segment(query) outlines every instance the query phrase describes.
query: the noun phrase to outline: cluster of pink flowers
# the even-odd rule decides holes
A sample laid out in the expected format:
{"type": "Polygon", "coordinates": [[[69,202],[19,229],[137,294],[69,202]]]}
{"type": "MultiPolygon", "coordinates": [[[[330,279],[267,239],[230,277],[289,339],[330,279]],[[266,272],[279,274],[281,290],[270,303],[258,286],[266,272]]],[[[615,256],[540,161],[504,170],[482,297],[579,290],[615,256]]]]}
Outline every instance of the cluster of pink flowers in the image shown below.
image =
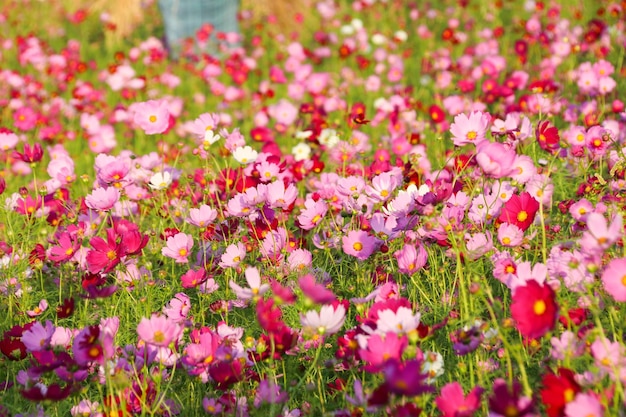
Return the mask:
{"type": "MultiPolygon", "coordinates": [[[[0,70],[0,102],[7,113],[0,127],[0,192],[5,215],[0,232],[0,293],[8,302],[0,346],[8,371],[0,396],[16,393],[31,402],[72,401],[71,415],[254,415],[257,409],[283,416],[316,415],[360,416],[369,413],[404,416],[437,411],[442,416],[504,416],[599,417],[624,408],[626,349],[623,338],[621,303],[626,301],[623,209],[626,204],[626,114],[618,93],[623,72],[612,48],[626,42],[623,4],[607,4],[604,17],[574,22],[556,5],[529,1],[511,26],[479,27],[465,0],[446,12],[414,3],[358,0],[343,8],[334,0],[319,0],[314,7],[327,23],[306,45],[286,36],[270,66],[263,36],[254,36],[247,51],[236,44],[237,36],[216,34],[220,58],[185,47],[182,63],[171,63],[161,42],[151,37],[103,66],[82,56],[87,45],[71,39],[58,51],[35,35],[2,38],[2,56],[22,67],[0,70]],[[405,19],[398,28],[370,27],[361,20],[391,11],[405,19]],[[418,41],[428,45],[416,79],[414,47],[418,41]],[[176,390],[200,393],[195,404],[186,404],[176,390]],[[319,405],[302,396],[314,382],[319,405]],[[180,85],[190,92],[196,83],[207,87],[183,98],[180,85]]],[[[196,46],[204,46],[214,30],[205,26],[197,32],[196,46]]],[[[86,17],[77,12],[69,19],[79,26],[86,17]]],[[[0,10],[0,28],[8,19],[0,10]]]]}

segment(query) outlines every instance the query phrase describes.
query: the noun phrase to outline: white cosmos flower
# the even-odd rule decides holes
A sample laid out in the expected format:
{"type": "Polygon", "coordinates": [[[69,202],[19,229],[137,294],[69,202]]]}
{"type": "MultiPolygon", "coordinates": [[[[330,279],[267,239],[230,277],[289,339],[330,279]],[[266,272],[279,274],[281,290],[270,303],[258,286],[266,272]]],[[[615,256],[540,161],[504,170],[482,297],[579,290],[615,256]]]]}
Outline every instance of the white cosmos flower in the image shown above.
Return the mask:
{"type": "Polygon", "coordinates": [[[256,160],[258,156],[258,152],[253,149],[252,147],[248,146],[240,147],[235,149],[233,153],[233,157],[240,163],[246,165],[252,163],[256,160]]]}
{"type": "Polygon", "coordinates": [[[220,134],[216,134],[210,129],[209,129],[205,131],[204,139],[204,143],[207,144],[207,143],[210,145],[220,140],[221,138],[220,134]]]}
{"type": "Polygon", "coordinates": [[[324,305],[319,312],[313,310],[308,312],[304,315],[301,315],[300,319],[304,334],[311,335],[318,335],[322,336],[337,333],[345,322],[345,309],[343,305],[338,305],[336,309],[331,305],[324,305]]]}
{"type": "Polygon", "coordinates": [[[292,154],[294,155],[294,159],[295,161],[299,161],[309,159],[311,152],[311,147],[305,143],[300,143],[292,148],[292,154]]]}
{"type": "Polygon", "coordinates": [[[310,137],[313,133],[313,131],[309,130],[306,130],[302,131],[298,131],[295,133],[295,137],[299,139],[305,139],[310,137]]]}
{"type": "Polygon", "coordinates": [[[159,172],[155,174],[151,177],[148,185],[153,189],[159,191],[157,190],[162,190],[167,188],[172,182],[172,177],[169,172],[165,171],[166,172],[159,172]]]}
{"type": "Polygon", "coordinates": [[[395,32],[394,37],[398,40],[402,42],[405,42],[408,38],[408,33],[402,30],[399,30],[395,32]]]}
{"type": "Polygon", "coordinates": [[[437,377],[443,375],[444,371],[444,363],[442,355],[438,352],[432,351],[427,351],[424,355],[424,362],[422,366],[422,373],[428,375],[427,383],[433,383],[437,377]]]}
{"type": "Polygon", "coordinates": [[[371,40],[374,45],[383,45],[385,42],[386,44],[386,38],[384,35],[377,33],[372,36],[371,40]]]}
{"type": "Polygon", "coordinates": [[[339,142],[339,138],[335,129],[323,129],[320,133],[318,139],[320,144],[324,145],[328,148],[332,148],[339,142]]]}

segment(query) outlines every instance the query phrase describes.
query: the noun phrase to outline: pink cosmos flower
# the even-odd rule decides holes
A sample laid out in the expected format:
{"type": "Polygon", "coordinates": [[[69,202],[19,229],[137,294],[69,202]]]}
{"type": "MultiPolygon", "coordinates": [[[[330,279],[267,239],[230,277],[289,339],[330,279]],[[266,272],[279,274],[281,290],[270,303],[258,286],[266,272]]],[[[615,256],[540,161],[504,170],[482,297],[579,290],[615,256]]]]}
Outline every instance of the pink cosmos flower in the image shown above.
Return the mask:
{"type": "Polygon", "coordinates": [[[602,280],[605,290],[618,302],[626,302],[626,258],[612,259],[602,274],[602,280]]]}
{"type": "Polygon", "coordinates": [[[249,288],[243,288],[237,284],[232,279],[229,283],[230,288],[234,291],[238,298],[238,299],[247,301],[261,296],[270,289],[270,284],[261,284],[261,278],[258,269],[255,267],[248,267],[245,271],[245,275],[249,288]]]}
{"type": "Polygon", "coordinates": [[[427,261],[428,255],[422,245],[418,245],[418,247],[412,244],[406,244],[399,250],[394,253],[394,257],[397,259],[399,271],[406,274],[412,274],[425,266],[427,261]]]}
{"type": "Polygon", "coordinates": [[[622,215],[616,215],[609,226],[603,214],[597,213],[590,213],[587,217],[587,224],[588,230],[583,235],[580,241],[581,247],[586,251],[593,253],[602,253],[618,240],[621,236],[623,231],[622,215]]]}
{"type": "Polygon", "coordinates": [[[507,223],[502,223],[498,229],[498,239],[500,243],[504,246],[508,247],[512,247],[519,246],[523,241],[524,236],[524,232],[520,228],[513,224],[507,223]]]}
{"type": "Polygon", "coordinates": [[[498,142],[493,142],[483,141],[476,145],[478,151],[475,158],[478,164],[486,176],[493,178],[502,178],[510,175],[514,170],[513,165],[517,157],[517,155],[514,150],[498,142]]]}
{"type": "Polygon", "coordinates": [[[288,209],[294,202],[298,195],[298,190],[291,182],[286,188],[283,180],[278,180],[267,185],[267,201],[271,209],[281,208],[282,209],[288,209]]]}
{"type": "Polygon", "coordinates": [[[111,209],[119,200],[121,195],[119,189],[114,187],[100,187],[93,190],[90,194],[85,197],[85,202],[86,206],[93,210],[100,211],[107,211],[111,209]]]}
{"type": "Polygon", "coordinates": [[[17,144],[19,140],[18,136],[12,131],[6,128],[0,127],[0,151],[6,151],[14,149],[17,144]]]}
{"type": "Polygon", "coordinates": [[[450,131],[453,136],[452,139],[456,146],[461,146],[472,143],[476,144],[486,139],[485,135],[489,125],[489,115],[478,111],[476,112],[472,112],[468,117],[464,113],[455,116],[454,123],[450,126],[450,131]]]}
{"type": "Polygon", "coordinates": [[[88,251],[86,258],[89,271],[94,274],[110,272],[120,262],[122,257],[126,255],[125,249],[118,240],[118,236],[114,229],[110,228],[106,231],[107,237],[106,241],[100,237],[96,236],[92,238],[89,242],[93,249],[88,251]]]}
{"type": "Polygon", "coordinates": [[[344,253],[351,255],[360,260],[365,260],[376,250],[379,240],[371,235],[367,232],[362,230],[351,230],[346,236],[342,237],[342,246],[344,253]]]}
{"type": "Polygon", "coordinates": [[[223,268],[233,267],[237,267],[240,263],[246,256],[246,246],[241,242],[237,242],[237,244],[230,244],[222,255],[221,260],[218,265],[223,268]]]}
{"type": "Polygon", "coordinates": [[[298,279],[298,283],[303,292],[305,296],[311,299],[314,303],[321,304],[325,304],[330,303],[336,300],[335,294],[331,291],[325,288],[325,286],[316,283],[315,277],[311,274],[307,274],[298,279]]]}
{"type": "Polygon", "coordinates": [[[161,347],[167,347],[169,344],[178,339],[183,329],[179,324],[166,316],[156,314],[152,314],[151,318],[142,318],[137,328],[137,332],[140,339],[149,344],[161,347]]]}
{"type": "Polygon", "coordinates": [[[377,372],[387,360],[393,359],[400,360],[405,349],[408,345],[408,339],[406,335],[400,335],[395,332],[390,332],[386,333],[378,333],[368,336],[361,334],[356,336],[359,347],[359,355],[362,360],[366,362],[364,370],[370,372],[377,372]]]}
{"type": "Polygon", "coordinates": [[[14,118],[14,126],[21,130],[26,131],[32,130],[35,126],[37,122],[38,116],[34,110],[29,107],[21,107],[16,110],[13,116],[14,118]]]}
{"type": "Polygon", "coordinates": [[[289,100],[282,99],[278,102],[268,107],[268,114],[277,121],[277,122],[287,126],[291,125],[296,119],[298,115],[298,108],[293,105],[289,100]]]}
{"type": "Polygon", "coordinates": [[[149,135],[162,133],[166,131],[169,125],[169,121],[170,115],[167,102],[164,100],[150,100],[146,102],[134,103],[130,108],[134,114],[133,122],[143,129],[145,133],[149,135]]]}
{"type": "Polygon", "coordinates": [[[322,200],[315,201],[309,198],[304,202],[305,208],[297,218],[299,224],[302,229],[306,230],[310,230],[314,228],[321,222],[325,215],[328,209],[327,204],[322,200]]]}
{"type": "Polygon", "coordinates": [[[311,252],[305,249],[294,249],[289,255],[287,259],[287,264],[290,271],[301,271],[310,268],[312,265],[312,256],[311,252]]]}
{"type": "Polygon", "coordinates": [[[174,259],[178,263],[188,263],[188,257],[194,244],[193,237],[184,233],[177,233],[177,234],[168,238],[166,242],[166,247],[162,248],[162,255],[174,259]]]}
{"type": "Polygon", "coordinates": [[[163,313],[171,320],[177,323],[181,323],[185,321],[190,310],[191,306],[189,297],[184,293],[177,293],[170,301],[167,305],[163,307],[163,313]]]}
{"type": "Polygon", "coordinates": [[[471,390],[467,397],[464,395],[462,387],[458,382],[447,383],[441,390],[440,396],[436,398],[436,402],[437,406],[441,412],[443,417],[471,416],[477,411],[480,406],[480,398],[484,390],[484,389],[478,386],[471,390]]]}
{"type": "Polygon", "coordinates": [[[581,392],[579,392],[576,396],[573,401],[567,403],[564,410],[565,414],[565,417],[604,417],[604,410],[602,405],[598,398],[595,395],[581,392]]]}
{"type": "Polygon", "coordinates": [[[42,351],[49,347],[51,339],[55,331],[55,325],[50,321],[46,321],[45,325],[39,322],[35,322],[31,327],[22,334],[21,341],[25,346],[28,352],[42,351]]]}
{"type": "Polygon", "coordinates": [[[204,204],[197,208],[193,208],[189,210],[189,217],[187,220],[187,222],[198,227],[207,227],[211,222],[217,218],[217,211],[209,206],[204,204]]]}
{"type": "Polygon", "coordinates": [[[32,318],[41,315],[48,307],[48,302],[44,299],[43,299],[39,302],[38,306],[33,309],[26,312],[27,315],[32,318]]]}
{"type": "Polygon", "coordinates": [[[322,306],[319,312],[312,310],[303,315],[301,313],[300,320],[304,334],[311,337],[328,335],[336,333],[340,330],[344,323],[345,319],[345,307],[340,303],[336,308],[329,304],[322,306]]]}
{"type": "Polygon", "coordinates": [[[202,269],[196,270],[191,269],[185,273],[181,277],[181,284],[183,288],[194,288],[204,283],[208,279],[207,274],[205,268],[200,268],[202,269]]]}
{"type": "Polygon", "coordinates": [[[49,259],[57,263],[66,262],[72,258],[81,246],[81,240],[78,235],[78,233],[70,233],[66,231],[61,233],[58,237],[58,245],[51,247],[49,251],[49,259]]]}

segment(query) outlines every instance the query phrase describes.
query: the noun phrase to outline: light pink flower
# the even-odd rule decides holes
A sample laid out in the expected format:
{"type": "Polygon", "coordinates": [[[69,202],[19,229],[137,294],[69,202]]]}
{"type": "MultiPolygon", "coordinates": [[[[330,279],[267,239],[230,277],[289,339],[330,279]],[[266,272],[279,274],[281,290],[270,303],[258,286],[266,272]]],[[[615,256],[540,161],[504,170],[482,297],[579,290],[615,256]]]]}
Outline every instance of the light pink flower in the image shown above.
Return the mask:
{"type": "Polygon", "coordinates": [[[189,217],[187,220],[187,222],[198,227],[205,227],[215,220],[217,216],[217,211],[211,207],[203,203],[199,208],[193,208],[189,210],[189,217]]]}
{"type": "Polygon", "coordinates": [[[173,259],[178,263],[188,263],[188,257],[193,246],[193,237],[184,233],[179,233],[169,237],[166,243],[166,247],[162,248],[162,255],[169,257],[173,259]]]}
{"type": "Polygon", "coordinates": [[[500,243],[504,246],[508,247],[512,247],[519,246],[523,241],[524,236],[524,232],[520,228],[513,224],[507,223],[502,223],[498,229],[498,239],[500,243]]]}
{"type": "Polygon", "coordinates": [[[626,258],[612,259],[602,274],[602,280],[605,290],[618,302],[626,302],[626,258]]]}
{"type": "Polygon", "coordinates": [[[119,189],[115,187],[100,187],[93,190],[90,194],[85,197],[85,205],[89,208],[93,210],[100,211],[107,211],[111,209],[119,200],[121,195],[119,189]]]}
{"type": "Polygon", "coordinates": [[[182,327],[176,322],[166,316],[156,314],[152,314],[151,318],[142,318],[137,328],[137,333],[140,339],[147,343],[155,346],[166,347],[178,338],[182,332],[182,327]]]}
{"type": "Polygon", "coordinates": [[[355,257],[360,260],[365,260],[376,250],[379,240],[376,238],[368,234],[368,232],[361,230],[351,230],[347,235],[342,238],[342,246],[344,253],[355,257]]]}
{"type": "Polygon", "coordinates": [[[232,289],[240,300],[249,300],[263,295],[270,288],[269,284],[261,284],[261,278],[258,269],[255,267],[248,267],[245,271],[245,275],[249,288],[243,288],[231,280],[229,283],[230,288],[232,289]]]}
{"type": "Polygon", "coordinates": [[[39,302],[38,306],[33,309],[26,312],[27,315],[32,318],[41,315],[48,308],[48,304],[47,300],[43,299],[39,302]]]}
{"type": "Polygon", "coordinates": [[[166,131],[169,125],[169,119],[170,115],[167,102],[163,100],[150,100],[146,102],[135,103],[131,107],[131,109],[134,114],[133,119],[134,123],[143,129],[145,133],[149,135],[162,133],[166,131]]]}
{"type": "Polygon", "coordinates": [[[454,144],[457,146],[462,146],[466,144],[476,144],[486,139],[485,135],[489,124],[489,115],[478,111],[477,112],[473,112],[468,116],[463,113],[455,116],[454,123],[451,125],[450,130],[454,144]]]}
{"type": "Polygon", "coordinates": [[[477,145],[476,161],[486,176],[494,178],[500,178],[508,176],[514,171],[513,165],[517,156],[514,150],[505,146],[502,143],[483,141],[477,145]]]}
{"type": "Polygon", "coordinates": [[[604,410],[602,405],[595,395],[579,392],[573,400],[565,405],[564,414],[567,417],[604,417],[604,410]]]}
{"type": "Polygon", "coordinates": [[[233,267],[237,267],[240,263],[246,256],[246,249],[245,245],[241,242],[237,242],[237,244],[230,244],[222,255],[221,260],[218,265],[223,268],[233,267]]]}

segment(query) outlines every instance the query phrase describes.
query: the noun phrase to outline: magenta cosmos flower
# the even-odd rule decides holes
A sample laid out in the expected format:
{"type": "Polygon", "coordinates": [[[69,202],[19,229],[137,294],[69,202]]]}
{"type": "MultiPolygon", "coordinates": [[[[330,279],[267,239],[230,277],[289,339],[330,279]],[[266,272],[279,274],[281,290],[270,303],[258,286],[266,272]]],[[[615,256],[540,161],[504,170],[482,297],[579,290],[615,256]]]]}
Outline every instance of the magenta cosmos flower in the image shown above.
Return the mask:
{"type": "Polygon", "coordinates": [[[166,131],[169,125],[169,119],[170,115],[168,109],[166,101],[162,100],[150,100],[146,102],[135,103],[132,107],[134,113],[133,122],[143,129],[145,133],[150,135],[162,133],[166,131]]]}
{"type": "Polygon", "coordinates": [[[436,402],[437,406],[442,413],[443,417],[470,416],[474,414],[480,407],[480,398],[485,389],[478,386],[471,390],[469,394],[466,397],[461,386],[458,382],[447,383],[441,390],[440,396],[436,398],[436,402]]]}
{"type": "Polygon", "coordinates": [[[450,126],[450,131],[452,135],[452,140],[456,146],[461,146],[472,143],[472,144],[476,144],[486,139],[485,135],[488,128],[490,118],[489,115],[481,112],[472,112],[469,116],[462,114],[455,116],[454,123],[450,126]]]}
{"type": "Polygon", "coordinates": [[[174,259],[178,263],[188,263],[188,257],[193,246],[193,237],[184,233],[177,233],[177,234],[168,238],[166,243],[166,247],[162,248],[162,255],[174,259]]]}
{"type": "Polygon", "coordinates": [[[605,289],[616,301],[621,302],[626,301],[626,258],[621,258],[612,260],[602,274],[602,281],[605,289]]]}
{"type": "Polygon", "coordinates": [[[151,319],[143,318],[137,328],[137,332],[141,340],[142,340],[146,343],[156,346],[167,347],[172,342],[178,339],[182,331],[182,327],[175,321],[165,316],[156,314],[152,314],[151,319]]]}

